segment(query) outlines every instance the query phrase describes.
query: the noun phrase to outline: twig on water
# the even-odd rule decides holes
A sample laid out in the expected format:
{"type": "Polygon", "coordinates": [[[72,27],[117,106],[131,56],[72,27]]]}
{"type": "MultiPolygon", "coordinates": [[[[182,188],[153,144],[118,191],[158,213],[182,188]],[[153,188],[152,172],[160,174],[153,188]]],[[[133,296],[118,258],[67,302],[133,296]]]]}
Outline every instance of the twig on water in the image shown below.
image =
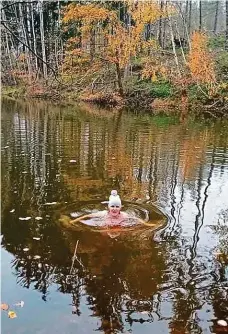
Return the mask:
{"type": "Polygon", "coordinates": [[[75,248],[73,257],[72,258],[72,263],[70,271],[70,275],[71,273],[74,265],[75,259],[76,259],[80,265],[84,268],[84,266],[80,260],[78,258],[76,254],[79,241],[80,240],[77,240],[75,248]]]}

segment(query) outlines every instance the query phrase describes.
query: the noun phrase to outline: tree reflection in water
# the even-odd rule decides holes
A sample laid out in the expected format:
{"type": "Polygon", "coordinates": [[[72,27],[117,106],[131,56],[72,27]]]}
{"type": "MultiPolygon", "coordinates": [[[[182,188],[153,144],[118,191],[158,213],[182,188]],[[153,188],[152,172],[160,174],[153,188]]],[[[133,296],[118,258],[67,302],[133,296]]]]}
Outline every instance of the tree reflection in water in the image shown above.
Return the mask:
{"type": "Polygon", "coordinates": [[[129,330],[142,323],[142,329],[148,322],[155,333],[161,324],[172,333],[201,333],[205,331],[218,331],[215,324],[217,319],[227,317],[227,264],[216,258],[215,253],[219,251],[227,256],[227,195],[225,191],[228,177],[227,124],[219,123],[212,126],[193,123],[179,124],[172,118],[169,124],[162,118],[143,115],[133,117],[127,113],[116,114],[104,113],[102,117],[75,109],[71,110],[42,103],[8,102],[4,104],[2,135],[2,246],[15,257],[12,265],[18,284],[30,289],[34,288],[41,292],[44,300],[48,300],[51,287],[56,283],[60,293],[72,295],[72,312],[79,317],[86,297],[92,316],[101,319],[96,328],[109,333],[129,330]],[[168,226],[154,235],[154,231],[149,228],[143,231],[130,231],[111,238],[106,234],[92,232],[88,229],[72,230],[58,223],[57,213],[64,213],[69,204],[73,203],[74,209],[80,215],[78,203],[82,201],[103,201],[113,187],[117,189],[125,200],[137,203],[156,204],[168,213],[169,219],[168,226]],[[83,266],[76,260],[72,271],[72,257],[78,239],[77,255],[83,266]],[[224,229],[216,228],[224,215],[224,229]],[[30,220],[19,220],[28,216],[30,220]]]}
{"type": "MultiPolygon", "coordinates": [[[[84,231],[79,232],[62,228],[48,220],[46,227],[43,221],[43,235],[52,236],[47,243],[43,237],[40,241],[32,240],[25,243],[12,245],[12,236],[18,228],[16,220],[11,220],[11,230],[4,231],[3,246],[9,251],[15,253],[15,258],[12,264],[19,284],[27,288],[33,288],[41,292],[43,300],[46,301],[50,285],[57,284],[60,293],[68,293],[72,295],[72,312],[80,316],[80,302],[81,296],[86,294],[89,307],[93,315],[101,319],[101,328],[106,331],[115,329],[120,330],[124,329],[123,321],[130,323],[136,322],[153,321],[153,314],[156,310],[153,303],[153,297],[157,292],[157,284],[163,284],[162,273],[165,267],[163,255],[152,241],[152,229],[147,227],[146,232],[138,234],[133,231],[122,234],[116,239],[111,239],[108,234],[84,231]],[[77,240],[79,240],[77,253],[83,265],[76,261],[70,275],[74,247],[77,240]],[[134,312],[142,312],[144,318],[147,313],[147,319],[134,319],[134,312]],[[29,244],[29,251],[25,252],[23,248],[29,244]],[[36,253],[40,254],[40,259],[34,259],[36,253]],[[125,314],[125,319],[123,320],[123,314],[125,314]]],[[[28,235],[29,231],[23,235],[28,235]]]]}

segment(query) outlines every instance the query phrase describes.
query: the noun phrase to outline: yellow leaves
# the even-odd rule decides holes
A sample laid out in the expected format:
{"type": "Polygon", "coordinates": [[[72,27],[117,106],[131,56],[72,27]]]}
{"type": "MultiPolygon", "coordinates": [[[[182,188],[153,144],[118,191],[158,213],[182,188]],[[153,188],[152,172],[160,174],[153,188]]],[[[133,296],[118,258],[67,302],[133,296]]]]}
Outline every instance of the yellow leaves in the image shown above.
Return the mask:
{"type": "MultiPolygon", "coordinates": [[[[108,61],[114,64],[118,64],[120,68],[124,68],[129,62],[132,57],[136,55],[139,50],[155,47],[155,41],[148,41],[144,44],[143,37],[143,33],[145,28],[145,24],[154,22],[159,18],[164,16],[164,13],[156,3],[152,2],[138,2],[128,1],[129,8],[129,12],[135,24],[125,26],[118,18],[115,12],[99,5],[90,3],[86,4],[75,4],[73,3],[67,6],[64,12],[63,22],[66,24],[77,23],[76,29],[78,34],[80,34],[80,40],[81,48],[85,51],[90,52],[94,55],[96,52],[108,61]],[[96,38],[99,38],[98,47],[96,45],[96,38]]],[[[73,37],[68,40],[68,49],[75,48],[75,44],[77,44],[77,39],[73,37]]]]}
{"type": "MultiPolygon", "coordinates": [[[[18,317],[17,316],[15,312],[10,310],[8,313],[8,317],[13,319],[14,318],[18,317]]],[[[5,303],[1,303],[1,310],[3,310],[7,311],[9,309],[9,305],[5,303]]]]}
{"type": "Polygon", "coordinates": [[[152,39],[144,42],[143,41],[143,45],[142,45],[144,49],[151,49],[149,48],[158,49],[159,47],[158,42],[155,40],[152,39]]]}
{"type": "Polygon", "coordinates": [[[77,4],[71,3],[73,4],[68,5],[64,11],[64,15],[63,20],[64,23],[68,23],[71,21],[83,20],[86,24],[89,24],[109,19],[111,21],[116,19],[117,18],[115,12],[109,10],[105,8],[103,8],[97,5],[91,4],[83,5],[77,4]]]}
{"type": "Polygon", "coordinates": [[[158,19],[165,16],[163,12],[161,10],[157,3],[153,2],[140,2],[136,4],[132,4],[130,8],[133,20],[136,22],[136,25],[143,24],[147,24],[155,22],[158,19]]]}
{"type": "Polygon", "coordinates": [[[8,317],[12,319],[17,317],[16,313],[13,311],[9,311],[8,313],[8,317]]]}
{"type": "Polygon", "coordinates": [[[9,306],[9,305],[5,303],[1,303],[1,310],[8,310],[9,306]]]}
{"type": "Polygon", "coordinates": [[[154,82],[158,81],[157,77],[155,72],[153,72],[151,79],[152,82],[154,82]]]}
{"type": "MultiPolygon", "coordinates": [[[[9,310],[8,313],[8,317],[11,319],[18,317],[17,316],[16,312],[12,311],[14,310],[9,310]]],[[[9,309],[9,305],[5,303],[1,303],[1,310],[3,310],[7,311],[9,309]]],[[[21,301],[15,304],[13,305],[23,307],[24,305],[24,301],[21,301]]]]}
{"type": "Polygon", "coordinates": [[[147,61],[146,62],[142,71],[142,78],[145,79],[151,79],[152,82],[155,82],[159,80],[159,78],[167,79],[166,78],[168,73],[168,69],[164,66],[160,64],[160,62],[155,59],[147,61]]]}
{"type": "Polygon", "coordinates": [[[211,55],[207,49],[207,36],[200,32],[194,32],[191,39],[191,49],[188,56],[188,65],[192,76],[195,81],[209,85],[211,85],[216,82],[214,67],[214,63],[211,55]]]}

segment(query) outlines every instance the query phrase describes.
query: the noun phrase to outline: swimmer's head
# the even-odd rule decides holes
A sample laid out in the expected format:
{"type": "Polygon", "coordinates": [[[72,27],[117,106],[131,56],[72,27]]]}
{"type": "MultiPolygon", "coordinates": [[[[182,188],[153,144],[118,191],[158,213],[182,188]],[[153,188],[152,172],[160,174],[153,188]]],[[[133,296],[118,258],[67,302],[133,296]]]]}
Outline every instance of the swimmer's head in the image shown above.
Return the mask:
{"type": "Polygon", "coordinates": [[[109,197],[108,207],[110,208],[114,207],[118,207],[121,208],[121,200],[116,190],[112,190],[111,193],[111,195],[109,197]]]}

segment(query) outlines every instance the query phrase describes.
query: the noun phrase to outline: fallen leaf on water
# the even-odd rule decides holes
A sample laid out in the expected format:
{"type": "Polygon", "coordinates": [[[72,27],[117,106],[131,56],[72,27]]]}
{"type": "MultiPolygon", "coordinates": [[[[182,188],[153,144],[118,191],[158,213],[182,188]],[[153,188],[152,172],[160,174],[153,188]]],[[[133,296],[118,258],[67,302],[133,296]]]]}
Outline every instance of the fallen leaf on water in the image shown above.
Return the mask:
{"type": "Polygon", "coordinates": [[[13,311],[9,311],[8,313],[8,317],[12,319],[17,317],[16,313],[13,311]]]}
{"type": "Polygon", "coordinates": [[[9,305],[5,303],[1,303],[1,310],[8,310],[9,306],[9,305]]]}
{"type": "Polygon", "coordinates": [[[12,213],[16,212],[15,211],[15,209],[13,209],[9,212],[12,213]]]}
{"type": "Polygon", "coordinates": [[[228,326],[228,323],[224,320],[218,320],[217,323],[218,325],[223,326],[228,326]]]}
{"type": "Polygon", "coordinates": [[[54,205],[58,203],[56,202],[48,202],[43,205],[54,205]]]}
{"type": "Polygon", "coordinates": [[[16,306],[18,306],[23,307],[24,305],[24,301],[20,301],[20,302],[13,304],[16,306]]]}

